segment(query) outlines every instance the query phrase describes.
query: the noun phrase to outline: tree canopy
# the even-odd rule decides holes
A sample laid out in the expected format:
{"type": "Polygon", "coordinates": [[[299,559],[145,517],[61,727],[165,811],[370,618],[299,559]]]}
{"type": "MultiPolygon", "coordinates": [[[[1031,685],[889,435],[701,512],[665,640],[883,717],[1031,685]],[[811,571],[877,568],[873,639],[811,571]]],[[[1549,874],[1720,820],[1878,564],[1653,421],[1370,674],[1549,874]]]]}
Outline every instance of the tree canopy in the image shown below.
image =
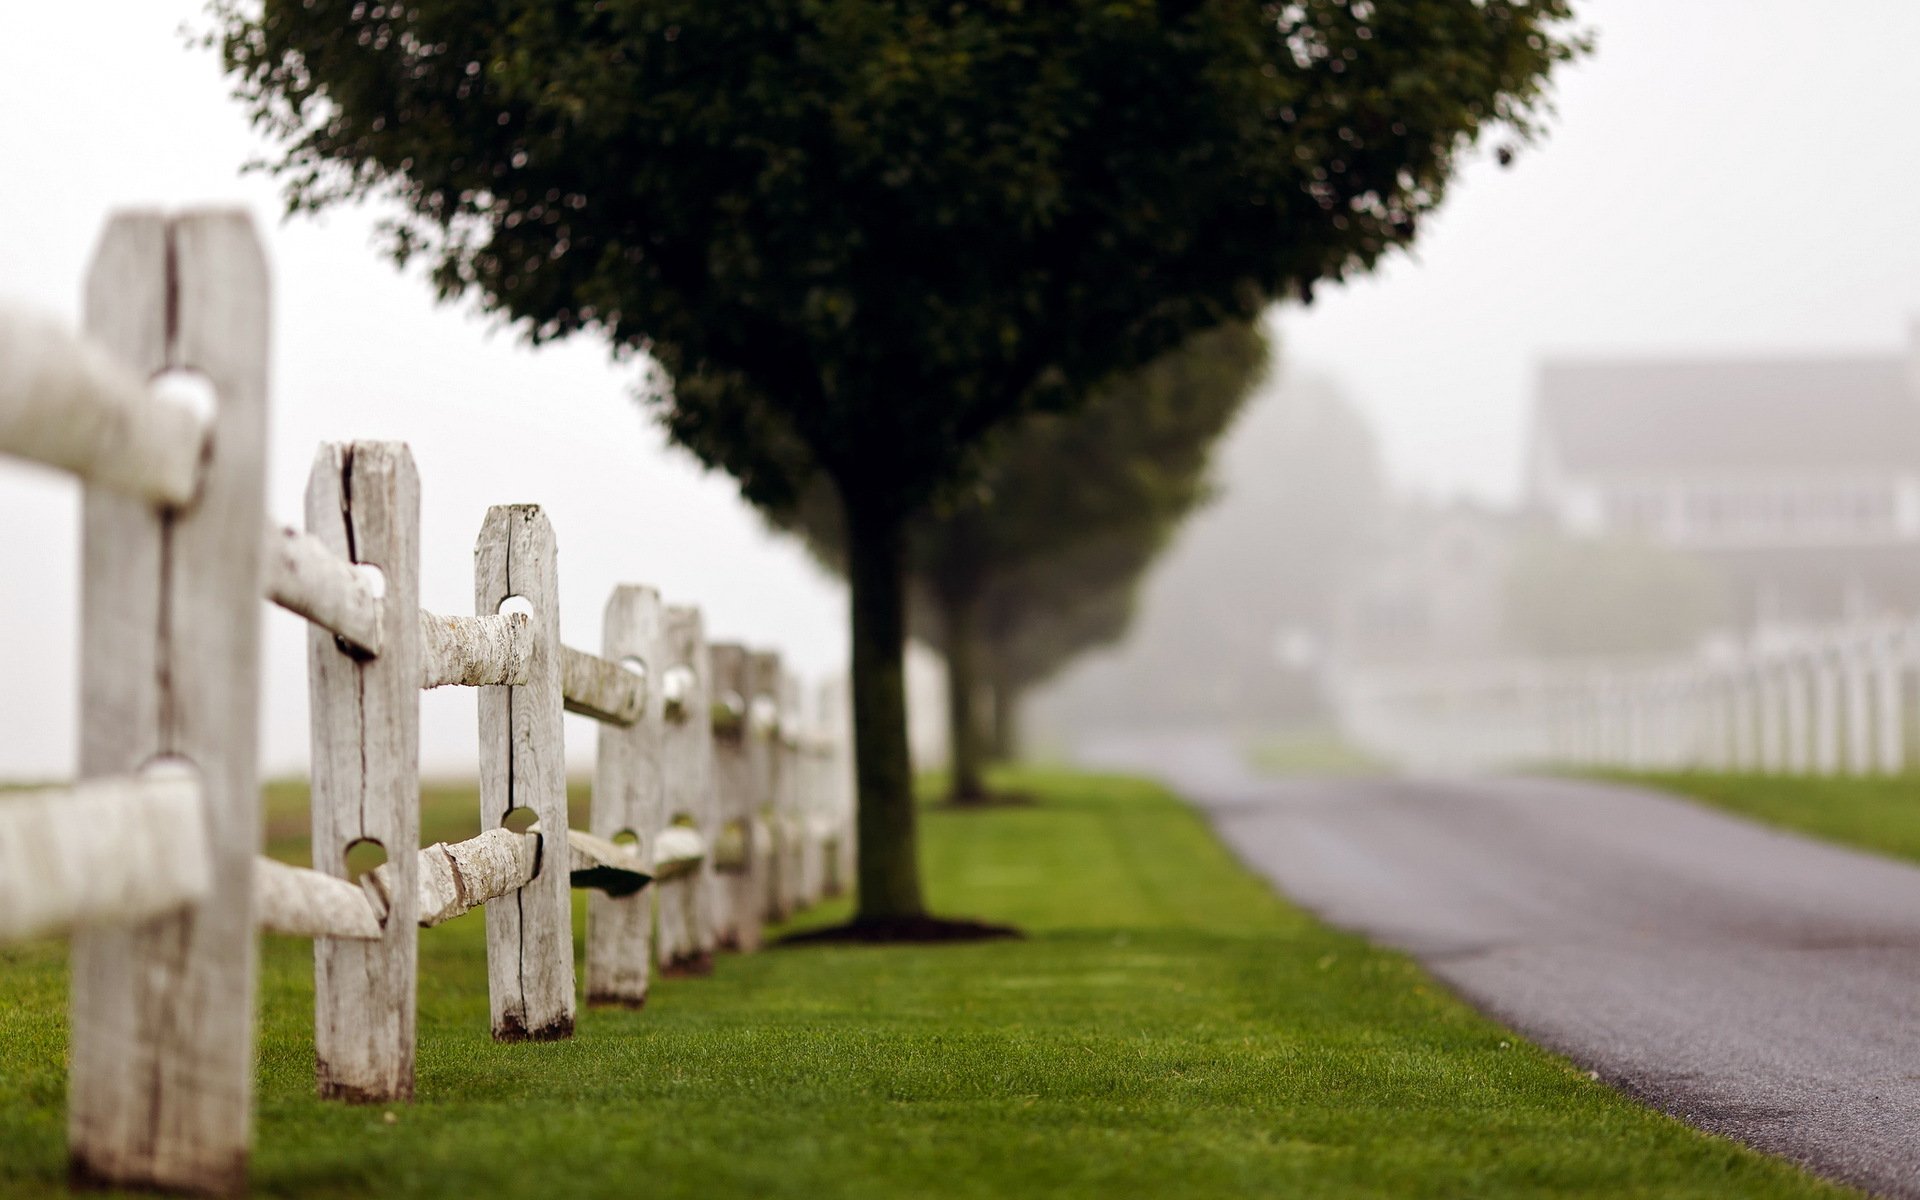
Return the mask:
{"type": "Polygon", "coordinates": [[[848,511],[860,840],[859,918],[873,922],[921,917],[901,670],[901,521],[963,477],[984,437],[1020,410],[1076,405],[1100,379],[1149,361],[1191,334],[1367,267],[1414,236],[1466,145],[1496,126],[1524,139],[1541,121],[1549,73],[1581,48],[1567,0],[1058,0],[763,0],[748,4],[676,0],[215,0],[215,33],[239,99],[283,150],[271,163],[296,212],[372,195],[392,199],[388,248],[402,261],[423,255],[442,296],[468,295],[539,340],[587,332],[658,365],[652,396],[672,435],[761,504],[788,504],[818,471],[831,478],[848,511]]]}
{"type": "Polygon", "coordinates": [[[1250,405],[1217,453],[1214,470],[1221,496],[1180,530],[1177,541],[1154,566],[1140,591],[1137,621],[1124,646],[1071,672],[1037,701],[1038,715],[1053,734],[1158,723],[1250,723],[1273,729],[1323,719],[1317,669],[1289,669],[1276,656],[1276,645],[1290,630],[1323,645],[1335,631],[1337,611],[1363,564],[1377,551],[1389,507],[1387,484],[1374,431],[1351,399],[1327,379],[1287,372],[1250,405]]]}
{"type": "MultiPolygon", "coordinates": [[[[1235,322],[1196,335],[1158,360],[1102,384],[1083,408],[1071,414],[1039,413],[1017,420],[990,443],[970,485],[919,511],[907,524],[906,570],[915,605],[911,625],[947,658],[954,799],[978,799],[984,743],[982,683],[1007,692],[993,699],[1003,706],[1082,652],[1125,633],[1136,583],[1185,517],[1207,497],[1211,452],[1266,373],[1270,346],[1257,325],[1235,322]]],[[[800,533],[820,560],[841,571],[847,560],[846,525],[830,488],[816,487],[797,505],[769,513],[775,524],[800,533]]]]}

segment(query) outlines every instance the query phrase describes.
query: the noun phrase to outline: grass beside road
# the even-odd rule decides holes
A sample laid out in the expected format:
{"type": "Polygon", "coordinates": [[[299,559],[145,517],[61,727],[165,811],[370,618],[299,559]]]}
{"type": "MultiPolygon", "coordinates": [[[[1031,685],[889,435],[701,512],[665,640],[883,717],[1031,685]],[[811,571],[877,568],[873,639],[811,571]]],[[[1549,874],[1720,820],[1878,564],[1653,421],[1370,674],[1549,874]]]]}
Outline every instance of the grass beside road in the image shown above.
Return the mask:
{"type": "Polygon", "coordinates": [[[1825,778],[1698,772],[1670,773],[1606,773],[1606,778],[1664,789],[1780,827],[1838,843],[1920,862],[1920,778],[1911,775],[1882,778],[1825,778]]]}
{"type": "Polygon", "coordinates": [[[1243,742],[1247,763],[1254,771],[1264,775],[1318,777],[1345,777],[1376,776],[1390,773],[1388,766],[1346,741],[1332,727],[1308,726],[1253,736],[1243,742]]]}
{"type": "MultiPolygon", "coordinates": [[[[1404,959],[1329,930],[1278,899],[1234,862],[1192,813],[1155,787],[1125,780],[1027,773],[997,783],[1035,795],[1035,806],[925,813],[927,882],[939,911],[1021,924],[1028,940],[910,948],[812,947],[722,959],[712,979],[664,981],[643,1013],[589,1011],[568,1044],[497,1046],[488,1039],[483,925],[478,913],[422,934],[419,1102],[390,1110],[345,1108],[312,1099],[310,950],[275,937],[264,945],[255,1195],[629,1198],[764,1196],[1804,1197],[1851,1194],[1639,1107],[1465,1009],[1404,959]]],[[[0,1195],[38,1198],[63,1194],[64,956],[57,942],[0,948],[0,1195]]],[[[428,837],[457,836],[472,824],[473,796],[448,788],[429,794],[428,837]]],[[[269,797],[274,850],[298,862],[298,790],[269,797]]],[[[845,916],[831,904],[807,923],[845,916]]]]}

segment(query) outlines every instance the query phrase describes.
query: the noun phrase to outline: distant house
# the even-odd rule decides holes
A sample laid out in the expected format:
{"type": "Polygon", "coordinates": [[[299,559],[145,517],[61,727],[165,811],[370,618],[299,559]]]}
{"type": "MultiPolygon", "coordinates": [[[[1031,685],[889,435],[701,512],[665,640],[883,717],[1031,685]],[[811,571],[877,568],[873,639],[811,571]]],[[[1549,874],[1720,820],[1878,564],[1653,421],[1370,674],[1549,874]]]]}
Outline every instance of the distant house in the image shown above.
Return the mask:
{"type": "Polygon", "coordinates": [[[1736,615],[1753,624],[1801,623],[1877,611],[1920,611],[1920,333],[1908,356],[1795,359],[1556,361],[1542,368],[1526,472],[1526,493],[1531,511],[1567,533],[1640,537],[1696,555],[1724,577],[1736,615]]]}

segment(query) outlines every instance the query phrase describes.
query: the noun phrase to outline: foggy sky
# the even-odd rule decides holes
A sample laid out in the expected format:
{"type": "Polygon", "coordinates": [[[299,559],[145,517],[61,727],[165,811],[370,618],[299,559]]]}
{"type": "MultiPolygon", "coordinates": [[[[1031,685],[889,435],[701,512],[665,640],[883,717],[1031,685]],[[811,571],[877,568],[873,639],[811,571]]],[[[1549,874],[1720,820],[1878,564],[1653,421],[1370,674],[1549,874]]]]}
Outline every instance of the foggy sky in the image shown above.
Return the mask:
{"type": "MultiPolygon", "coordinates": [[[[1503,172],[1482,157],[1468,168],[1413,253],[1280,319],[1285,357],[1338,379],[1376,421],[1395,478],[1428,491],[1512,495],[1533,363],[1549,352],[1902,350],[1920,306],[1920,69],[1920,5],[1910,0],[1598,0],[1583,11],[1600,32],[1600,53],[1565,75],[1554,134],[1503,172]]],[[[370,250],[371,212],[281,224],[273,185],[237,169],[257,148],[209,53],[186,48],[178,27],[203,23],[196,0],[106,0],[89,6],[12,5],[0,48],[0,297],[77,320],[82,271],[107,212],[127,205],[244,204],[259,220],[275,278],[270,506],[280,520],[298,520],[306,470],[321,439],[394,438],[411,442],[423,481],[423,602],[443,612],[471,611],[471,543],[488,503],[535,500],[550,509],[561,549],[562,624],[570,643],[596,646],[601,603],[616,581],[655,583],[672,601],[700,603],[717,633],[778,647],[810,675],[839,670],[846,650],[843,589],[761,526],[724,477],[705,474],[665,442],[629,398],[635,374],[588,341],[534,351],[464,310],[435,307],[417,272],[403,277],[370,250]]],[[[0,465],[0,778],[67,775],[74,757],[77,490],[63,479],[11,463],[0,465]]],[[[294,617],[266,614],[265,769],[298,769],[306,755],[304,631],[294,617]]],[[[469,772],[475,735],[472,692],[448,688],[423,697],[422,758],[430,771],[469,772]]],[[[570,757],[591,752],[589,727],[569,718],[570,757]]]]}

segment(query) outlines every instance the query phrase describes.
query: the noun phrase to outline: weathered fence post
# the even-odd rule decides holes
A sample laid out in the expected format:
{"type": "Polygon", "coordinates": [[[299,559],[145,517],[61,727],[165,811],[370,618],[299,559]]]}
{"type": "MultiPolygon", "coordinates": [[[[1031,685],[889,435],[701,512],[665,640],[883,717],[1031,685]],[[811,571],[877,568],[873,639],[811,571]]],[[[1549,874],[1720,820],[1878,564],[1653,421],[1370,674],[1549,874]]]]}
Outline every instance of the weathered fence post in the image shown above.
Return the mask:
{"type": "Polygon", "coordinates": [[[1785,760],[1789,776],[1804,776],[1812,771],[1812,681],[1805,656],[1794,653],[1780,660],[1780,673],[1784,679],[1782,686],[1788,707],[1788,752],[1785,760]]]}
{"type": "Polygon", "coordinates": [[[754,868],[760,879],[759,906],[764,920],[778,922],[790,916],[788,871],[794,834],[785,800],[787,765],[784,749],[786,715],[782,707],[783,671],[779,653],[760,650],[749,655],[748,740],[756,793],[755,816],[765,834],[754,868]]]}
{"type": "Polygon", "coordinates": [[[806,886],[806,849],[813,836],[804,806],[804,766],[801,736],[803,731],[799,680],[787,670],[778,671],[779,718],[774,733],[773,756],[778,764],[773,802],[786,831],[780,868],[776,874],[779,901],[783,908],[782,918],[788,918],[809,904],[806,886]]]}
{"type": "Polygon", "coordinates": [[[1849,639],[1849,643],[1839,650],[1844,693],[1845,755],[1847,773],[1862,776],[1873,774],[1875,764],[1873,743],[1874,721],[1872,711],[1872,645],[1868,638],[1849,639]]]}
{"type": "Polygon", "coordinates": [[[495,615],[510,598],[520,597],[531,606],[533,643],[526,685],[488,685],[479,691],[480,799],[483,831],[506,826],[513,810],[528,809],[539,826],[540,853],[535,875],[521,890],[487,902],[489,988],[494,1037],[502,1041],[563,1039],[572,1036],[575,1014],[567,803],[564,768],[562,680],[555,537],[548,519],[537,505],[509,505],[490,508],[476,547],[476,614],[495,615]]]}
{"type": "Polygon", "coordinates": [[[1705,668],[1691,667],[1680,669],[1677,685],[1681,695],[1680,705],[1684,714],[1685,736],[1677,751],[1680,768],[1690,770],[1702,768],[1711,755],[1714,732],[1712,723],[1714,703],[1710,678],[1705,668]]]}
{"type": "MultiPolygon", "coordinates": [[[[589,826],[595,835],[617,841],[631,835],[643,863],[653,862],[658,832],[664,823],[660,756],[663,708],[659,670],[661,607],[657,590],[622,584],[610,596],[603,619],[603,655],[612,662],[638,662],[647,682],[644,715],[630,726],[604,724],[599,727],[589,826]]],[[[650,885],[624,897],[594,890],[588,895],[587,949],[587,1003],[641,1008],[648,994],[655,887],[650,885]]]]}
{"type": "Polygon", "coordinates": [[[1834,653],[1828,647],[1816,647],[1807,653],[1813,684],[1813,734],[1812,771],[1824,776],[1839,775],[1842,766],[1841,749],[1842,702],[1840,672],[1834,653]]]}
{"type": "Polygon", "coordinates": [[[1759,769],[1759,698],[1755,693],[1753,671],[1742,664],[1728,669],[1726,677],[1730,699],[1728,706],[1734,727],[1732,738],[1732,755],[1735,771],[1746,772],[1759,769]]]}
{"type": "Polygon", "coordinates": [[[1792,669],[1788,663],[1761,664],[1754,672],[1754,685],[1758,691],[1759,743],[1758,765],[1762,772],[1772,774],[1782,773],[1790,768],[1791,754],[1789,747],[1795,741],[1793,711],[1792,685],[1788,677],[1792,669]]]}
{"type": "Polygon", "coordinates": [[[1904,630],[1894,629],[1886,632],[1877,640],[1874,661],[1877,730],[1876,739],[1878,769],[1882,774],[1897,775],[1906,768],[1905,728],[1905,669],[1907,656],[1908,636],[1904,630]]]}
{"type": "Polygon", "coordinates": [[[658,934],[655,957],[663,973],[681,975],[710,972],[714,944],[713,916],[717,903],[713,853],[719,831],[714,802],[711,673],[701,616],[697,608],[668,605],[662,617],[662,643],[667,711],[660,753],[666,820],[696,829],[709,850],[697,868],[680,877],[658,885],[658,934]]]}
{"type": "Polygon", "coordinates": [[[823,882],[824,895],[838,895],[846,891],[855,877],[857,847],[854,832],[855,791],[853,778],[850,698],[848,684],[835,678],[822,685],[818,696],[822,733],[829,748],[825,785],[834,822],[833,842],[827,854],[826,876],[823,882]]]}
{"type": "Polygon", "coordinates": [[[815,692],[801,691],[797,697],[799,731],[797,752],[799,809],[806,835],[802,845],[801,880],[802,903],[809,906],[818,903],[825,894],[830,840],[832,836],[827,806],[828,796],[824,735],[815,692]]]}
{"type": "Polygon", "coordinates": [[[764,884],[761,848],[762,834],[756,823],[760,787],[750,723],[751,678],[749,653],[737,643],[713,643],[708,649],[713,695],[712,774],[721,840],[716,848],[717,900],[713,924],[718,948],[749,952],[760,948],[764,884]]]}
{"type": "Polygon", "coordinates": [[[184,758],[199,772],[209,842],[212,892],[180,913],[128,926],[92,926],[73,933],[69,1150],[74,1178],[91,1184],[228,1194],[244,1189],[250,1127],[256,940],[251,902],[253,862],[260,838],[256,765],[269,285],[260,246],[244,213],[207,211],[169,220],[151,213],[116,215],[95,254],[86,289],[86,330],[128,367],[144,375],[170,367],[202,373],[218,398],[194,501],[166,510],[89,484],[84,491],[81,608],[81,778],[131,774],[158,758],[184,758]]]}
{"type": "Polygon", "coordinates": [[[411,454],[403,443],[362,442],[321,446],[310,475],[306,499],[306,529],[345,560],[378,567],[384,579],[379,599],[381,644],[378,656],[358,655],[318,623],[309,626],[312,859],[316,871],[348,879],[348,852],[362,842],[378,844],[390,874],[382,939],[373,942],[320,937],[314,941],[316,1083],[321,1096],[368,1103],[410,1099],[414,1088],[418,897],[417,890],[420,639],[419,594],[419,482],[411,454]]]}

